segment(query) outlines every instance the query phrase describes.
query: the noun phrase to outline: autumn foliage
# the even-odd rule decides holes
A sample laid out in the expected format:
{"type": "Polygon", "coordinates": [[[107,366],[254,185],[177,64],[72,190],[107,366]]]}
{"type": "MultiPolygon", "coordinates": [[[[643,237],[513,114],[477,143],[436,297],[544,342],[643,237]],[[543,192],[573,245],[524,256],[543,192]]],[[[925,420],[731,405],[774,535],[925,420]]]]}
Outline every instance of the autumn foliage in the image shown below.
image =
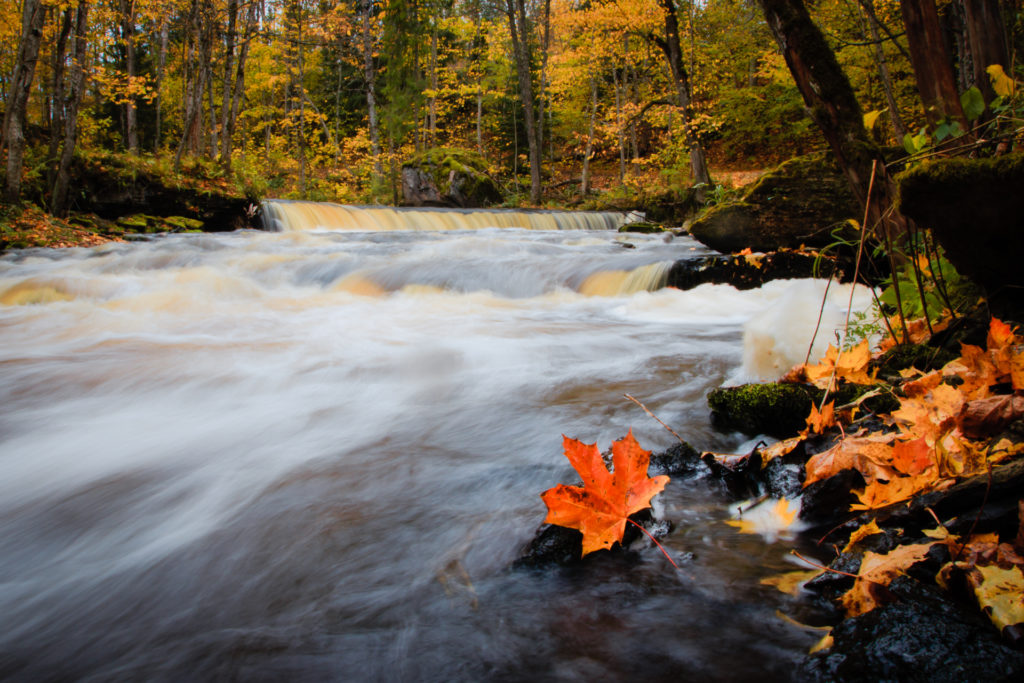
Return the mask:
{"type": "Polygon", "coordinates": [[[564,453],[583,481],[583,487],[560,484],[540,494],[549,510],[544,522],[580,530],[583,535],[583,555],[609,547],[622,540],[627,519],[632,514],[648,507],[653,496],[662,491],[670,478],[666,476],[647,477],[650,453],[639,446],[630,430],[627,436],[612,444],[613,472],[608,470],[596,445],[588,444],[563,436],[564,453]]]}
{"type": "MultiPolygon", "coordinates": [[[[1020,502],[1019,531],[1015,539],[1001,542],[996,532],[954,534],[941,525],[925,532],[924,540],[892,547],[888,552],[873,552],[863,545],[885,531],[877,523],[889,511],[906,506],[922,494],[945,491],[964,478],[992,476],[993,468],[1024,453],[1024,442],[1007,436],[1006,429],[1024,416],[1024,339],[999,319],[990,320],[985,348],[963,343],[959,357],[935,371],[903,370],[897,388],[876,384],[879,391],[896,391],[900,407],[863,423],[855,418],[860,406],[812,408],[803,434],[761,451],[763,462],[790,453],[803,441],[836,426],[843,430],[832,446],[810,457],[805,464],[804,489],[852,468],[861,474],[865,486],[857,490],[849,511],[866,521],[851,533],[843,553],[862,553],[853,585],[839,599],[848,617],[861,615],[894,598],[887,586],[915,565],[937,557],[932,550],[944,546],[948,559],[934,578],[943,589],[966,588],[998,629],[1024,623],[1024,501],[1020,502]]],[[[841,354],[832,347],[820,363],[796,368],[788,374],[787,381],[809,382],[832,391],[838,381],[877,384],[869,369],[872,358],[865,345],[841,354]]],[[[764,581],[785,591],[829,569],[814,572],[796,572],[764,581]]]]}

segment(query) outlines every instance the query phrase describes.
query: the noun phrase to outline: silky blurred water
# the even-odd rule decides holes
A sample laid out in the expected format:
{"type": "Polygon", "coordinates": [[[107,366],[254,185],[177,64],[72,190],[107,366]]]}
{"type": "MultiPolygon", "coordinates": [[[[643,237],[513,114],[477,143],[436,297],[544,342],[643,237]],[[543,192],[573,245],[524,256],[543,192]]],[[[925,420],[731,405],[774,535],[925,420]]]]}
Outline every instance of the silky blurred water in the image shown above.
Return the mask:
{"type": "Polygon", "coordinates": [[[495,229],[451,232],[309,232],[163,236],[149,242],[7,254],[0,266],[0,678],[19,680],[558,680],[781,680],[816,637],[775,616],[791,599],[758,584],[760,577],[791,568],[786,549],[725,526],[728,501],[703,483],[672,482],[658,500],[661,514],[677,526],[664,545],[674,555],[695,554],[676,571],[654,547],[570,569],[508,569],[545,515],[541,491],[576,478],[561,452],[562,433],[606,447],[630,428],[646,449],[665,449],[675,439],[621,394],[631,393],[698,447],[728,449],[741,439],[712,430],[704,395],[739,369],[743,323],[780,297],[784,283],[748,293],[721,286],[636,292],[637,282],[653,287],[669,262],[705,252],[689,239],[613,233],[495,229]]]}

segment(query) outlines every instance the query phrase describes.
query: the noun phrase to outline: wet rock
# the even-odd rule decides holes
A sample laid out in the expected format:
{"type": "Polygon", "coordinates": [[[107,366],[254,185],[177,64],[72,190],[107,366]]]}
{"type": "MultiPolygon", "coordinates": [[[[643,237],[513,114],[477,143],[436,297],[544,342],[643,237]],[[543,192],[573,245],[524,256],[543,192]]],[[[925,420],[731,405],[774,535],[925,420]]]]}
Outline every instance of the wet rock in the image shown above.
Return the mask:
{"type": "Polygon", "coordinates": [[[132,166],[117,156],[104,157],[76,158],[72,174],[77,183],[73,208],[75,212],[94,213],[104,219],[115,220],[133,216],[136,220],[122,229],[129,233],[161,232],[175,230],[175,226],[157,225],[165,217],[185,218],[197,222],[203,231],[227,231],[254,226],[259,198],[242,196],[219,188],[215,182],[169,182],[167,177],[141,164],[132,166]],[[144,227],[139,224],[140,216],[147,220],[144,227]]]}
{"type": "Polygon", "coordinates": [[[817,481],[804,488],[801,502],[800,519],[814,527],[834,526],[849,518],[849,506],[858,500],[852,490],[861,489],[867,484],[859,471],[852,469],[846,469],[827,479],[817,481]]]}
{"type": "Polygon", "coordinates": [[[889,377],[897,375],[900,370],[913,367],[926,372],[942,368],[946,364],[959,356],[957,353],[925,344],[913,344],[911,345],[901,345],[893,347],[872,362],[871,366],[878,368],[879,377],[889,377]]]}
{"type": "MultiPolygon", "coordinates": [[[[582,558],[582,533],[578,530],[547,524],[540,527],[535,535],[512,564],[512,568],[536,568],[554,565],[573,565],[606,552],[619,553],[645,535],[632,524],[626,525],[622,543],[614,545],[610,551],[599,551],[582,558]]],[[[666,520],[655,518],[650,508],[632,514],[629,519],[642,526],[653,538],[663,538],[671,532],[672,524],[666,520]]]]}
{"type": "Polygon", "coordinates": [[[619,228],[619,232],[624,232],[648,234],[659,233],[666,232],[666,228],[660,224],[644,221],[636,221],[624,225],[619,228]]]}
{"type": "Polygon", "coordinates": [[[442,206],[462,208],[481,208],[502,202],[502,194],[496,183],[486,172],[486,162],[478,155],[467,151],[442,148],[433,148],[420,153],[403,163],[401,175],[404,204],[408,206],[442,206]]]}
{"type": "MultiPolygon", "coordinates": [[[[712,421],[716,427],[726,430],[736,430],[752,435],[765,434],[782,439],[794,436],[804,428],[812,405],[820,404],[825,392],[811,385],[776,382],[767,382],[719,388],[709,392],[707,402],[712,411],[712,421]]],[[[831,396],[837,406],[846,405],[873,391],[875,387],[868,385],[842,384],[831,396]]],[[[870,397],[861,402],[861,410],[873,412],[889,412],[899,408],[899,400],[888,393],[882,393],[870,397]]]]}
{"type": "Polygon", "coordinates": [[[713,249],[728,253],[750,248],[755,251],[770,251],[784,247],[825,246],[835,241],[831,231],[844,225],[848,219],[859,217],[862,212],[849,187],[848,182],[828,154],[821,152],[790,160],[764,175],[747,189],[740,200],[724,203],[711,208],[692,223],[690,230],[693,237],[713,249]]]}
{"type": "Polygon", "coordinates": [[[1024,285],[1024,270],[1019,267],[1019,254],[1024,252],[1024,194],[1019,191],[1024,185],[1024,153],[1014,153],[998,157],[981,159],[949,158],[918,165],[898,177],[900,211],[924,227],[930,228],[951,261],[960,273],[988,289],[990,295],[1008,286],[1017,287],[1024,285]]]}
{"type": "Polygon", "coordinates": [[[651,454],[649,461],[649,474],[665,474],[671,477],[678,477],[694,479],[709,476],[711,469],[701,460],[701,453],[689,444],[684,442],[673,446],[664,452],[651,454]]]}
{"type": "Polygon", "coordinates": [[[803,466],[799,463],[805,458],[801,455],[793,458],[789,455],[775,458],[768,462],[760,471],[759,478],[763,485],[763,492],[774,498],[787,498],[791,499],[801,495],[804,476],[803,466]]]}
{"type": "Polygon", "coordinates": [[[712,411],[712,421],[719,429],[736,430],[751,434],[767,434],[777,438],[787,438],[796,434],[806,426],[806,419],[814,402],[820,398],[820,390],[800,384],[762,383],[715,389],[708,394],[707,402],[712,411]]]}
{"type": "MultiPolygon", "coordinates": [[[[680,260],[673,264],[667,276],[666,285],[680,289],[691,289],[702,284],[728,284],[742,290],[756,288],[774,279],[801,278],[814,277],[821,272],[828,273],[832,271],[832,263],[826,258],[823,265],[814,255],[790,251],[780,251],[763,254],[706,256],[694,259],[680,260]]],[[[841,268],[835,275],[842,281],[849,279],[841,268]]]]}
{"type": "Polygon", "coordinates": [[[1007,646],[982,616],[963,610],[912,579],[901,576],[890,585],[889,590],[898,600],[858,617],[845,620],[833,629],[834,644],[828,651],[810,656],[798,667],[796,679],[806,681],[852,681],[883,680],[932,683],[972,681],[1012,681],[1024,678],[1024,654],[1007,646]]]}

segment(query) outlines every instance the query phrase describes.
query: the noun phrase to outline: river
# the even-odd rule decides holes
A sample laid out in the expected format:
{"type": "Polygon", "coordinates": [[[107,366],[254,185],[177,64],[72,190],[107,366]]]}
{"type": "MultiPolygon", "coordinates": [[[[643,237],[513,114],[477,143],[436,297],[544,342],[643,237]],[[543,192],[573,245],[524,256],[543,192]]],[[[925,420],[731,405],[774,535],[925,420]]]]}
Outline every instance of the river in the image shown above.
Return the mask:
{"type": "Polygon", "coordinates": [[[759,578],[795,568],[786,546],[728,527],[729,501],[706,483],[673,481],[656,501],[659,512],[676,526],[663,545],[681,562],[678,571],[653,547],[568,569],[513,570],[509,567],[545,517],[540,492],[577,479],[561,453],[562,433],[606,448],[631,428],[644,448],[665,449],[675,438],[621,395],[630,392],[698,448],[737,448],[744,438],[712,429],[704,395],[742,371],[744,325],[786,294],[787,282],[747,292],[709,284],[688,292],[656,287],[669,262],[708,252],[690,239],[588,230],[484,229],[472,230],[304,230],[171,235],[86,249],[22,251],[0,259],[0,678],[17,680],[310,680],[397,681],[782,680],[818,636],[783,620],[775,611],[801,617],[794,599],[759,584],[759,578]]]}

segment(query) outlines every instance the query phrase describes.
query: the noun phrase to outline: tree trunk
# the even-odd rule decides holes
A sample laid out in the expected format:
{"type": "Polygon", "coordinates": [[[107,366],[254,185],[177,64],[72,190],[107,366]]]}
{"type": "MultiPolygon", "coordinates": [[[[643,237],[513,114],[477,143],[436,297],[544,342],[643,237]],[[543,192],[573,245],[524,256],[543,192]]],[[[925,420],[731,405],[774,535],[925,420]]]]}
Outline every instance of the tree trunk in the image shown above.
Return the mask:
{"type": "Polygon", "coordinates": [[[676,92],[677,104],[679,108],[685,133],[685,140],[689,150],[692,180],[698,186],[697,197],[699,201],[703,201],[707,190],[712,184],[703,148],[691,125],[691,92],[688,74],[683,64],[675,0],[660,0],[663,10],[665,25],[665,39],[659,43],[666,55],[672,74],[676,92]]]}
{"type": "Polygon", "coordinates": [[[624,128],[622,109],[622,95],[619,74],[619,70],[613,66],[612,70],[613,80],[616,123],[617,139],[619,158],[619,184],[624,185],[626,169],[626,158],[624,128]]]}
{"type": "Polygon", "coordinates": [[[135,18],[134,14],[135,6],[134,0],[121,0],[120,4],[121,22],[121,39],[124,46],[125,70],[127,75],[129,91],[124,105],[125,125],[125,137],[127,148],[132,154],[138,155],[139,149],[137,118],[137,105],[132,90],[136,73],[135,36],[135,18]]]}
{"type": "Polygon", "coordinates": [[[506,0],[506,6],[517,71],[524,122],[527,138],[531,180],[530,202],[535,205],[540,203],[542,194],[541,173],[541,151],[538,138],[538,129],[534,107],[534,96],[532,79],[528,29],[524,0],[506,0]]]}
{"type": "Polygon", "coordinates": [[[880,152],[863,127],[863,115],[852,88],[825,39],[810,17],[802,0],[759,0],[769,27],[776,40],[813,119],[821,130],[835,157],[836,163],[844,173],[856,198],[866,210],[869,230],[878,224],[891,236],[905,231],[905,220],[894,208],[895,187],[888,175],[880,152]]]}
{"type": "Polygon", "coordinates": [[[899,114],[897,102],[895,98],[892,81],[885,52],[881,40],[877,17],[873,8],[872,0],[864,0],[862,9],[872,42],[875,55],[875,62],[886,99],[889,117],[896,139],[901,142],[907,134],[907,130],[899,114]]]}
{"type": "Polygon", "coordinates": [[[963,112],[956,86],[950,58],[943,36],[937,10],[934,0],[904,0],[900,3],[906,31],[911,60],[926,117],[933,129],[947,119],[958,123],[964,132],[968,131],[968,125],[963,112]]]}
{"type": "Polygon", "coordinates": [[[376,71],[373,57],[371,27],[370,20],[373,7],[372,0],[362,0],[361,4],[362,40],[364,75],[366,86],[366,95],[368,114],[368,123],[371,146],[371,153],[373,160],[373,183],[379,183],[383,175],[383,170],[381,160],[380,137],[376,98],[376,71]]]}
{"type": "Polygon", "coordinates": [[[52,87],[50,108],[50,137],[47,157],[49,166],[47,177],[48,184],[52,185],[54,180],[60,143],[64,136],[65,130],[65,65],[67,53],[67,42],[71,31],[74,8],[68,6],[61,14],[60,26],[52,63],[52,87]]]}
{"type": "Polygon", "coordinates": [[[249,47],[258,26],[258,4],[254,0],[250,0],[246,14],[242,42],[238,50],[232,92],[232,97],[226,129],[222,131],[222,158],[225,170],[231,171],[234,135],[237,126],[238,116],[241,101],[244,94],[245,72],[249,47]]]}
{"type": "Polygon", "coordinates": [[[220,154],[221,164],[226,170],[230,170],[230,154],[231,140],[227,132],[229,127],[233,97],[233,75],[237,36],[237,31],[239,0],[228,0],[227,11],[227,27],[225,35],[225,49],[222,92],[221,117],[221,143],[220,154]]]}
{"type": "Polygon", "coordinates": [[[544,118],[546,106],[547,72],[548,55],[550,46],[550,0],[545,0],[544,5],[543,28],[543,39],[541,47],[541,61],[537,121],[537,143],[542,155],[544,136],[544,118]]]}
{"type": "Polygon", "coordinates": [[[155,103],[155,137],[153,146],[154,154],[159,154],[162,138],[162,88],[167,56],[169,37],[169,18],[165,16],[161,18],[159,33],[159,46],[155,87],[156,92],[155,103]]]}
{"type": "Polygon", "coordinates": [[[3,130],[3,141],[6,145],[8,153],[7,160],[5,198],[11,202],[19,201],[21,191],[21,177],[25,146],[24,129],[28,100],[38,57],[45,10],[40,0],[24,0],[22,19],[22,29],[14,72],[11,81],[10,93],[5,111],[3,130]]]}
{"type": "Polygon", "coordinates": [[[77,116],[84,92],[88,38],[88,3],[84,0],[80,0],[76,13],[72,52],[73,58],[69,79],[67,98],[64,104],[65,117],[63,146],[51,195],[51,213],[59,217],[66,217],[69,207],[70,168],[77,142],[78,132],[77,116]]]}
{"type": "Polygon", "coordinates": [[[1005,29],[998,0],[963,0],[969,45],[973,63],[973,74],[974,84],[981,90],[986,104],[996,97],[986,70],[989,65],[1000,64],[1008,74],[1010,72],[1009,55],[1005,35],[1005,29]]]}
{"type": "Polygon", "coordinates": [[[581,176],[581,196],[585,198],[589,192],[590,188],[590,166],[596,122],[598,103],[598,84],[596,75],[591,75],[591,106],[589,120],[587,140],[585,147],[582,171],[581,176]]]}

